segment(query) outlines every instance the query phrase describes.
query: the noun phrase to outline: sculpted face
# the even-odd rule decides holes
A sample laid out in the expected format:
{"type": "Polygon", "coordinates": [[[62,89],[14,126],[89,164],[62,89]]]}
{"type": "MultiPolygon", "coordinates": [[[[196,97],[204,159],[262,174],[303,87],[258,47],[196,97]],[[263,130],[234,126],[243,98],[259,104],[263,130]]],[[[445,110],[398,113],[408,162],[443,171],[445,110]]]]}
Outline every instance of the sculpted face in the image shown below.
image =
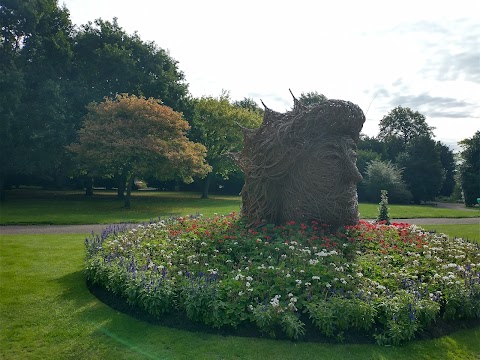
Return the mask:
{"type": "Polygon", "coordinates": [[[310,107],[304,107],[296,101],[294,110],[284,114],[273,112],[267,108],[262,126],[258,129],[245,131],[244,149],[237,157],[238,162],[245,174],[245,184],[242,191],[242,214],[249,220],[251,225],[266,223],[282,224],[288,221],[305,222],[311,220],[316,220],[334,227],[357,224],[358,220],[358,207],[356,185],[362,178],[356,166],[356,151],[359,134],[365,120],[365,116],[359,107],[349,102],[340,100],[328,100],[310,107]]]}
{"type": "Polygon", "coordinates": [[[312,147],[309,157],[303,158],[296,163],[288,177],[285,181],[287,185],[283,196],[284,208],[284,219],[311,220],[315,219],[334,226],[358,223],[358,209],[356,185],[362,178],[356,166],[356,144],[350,136],[335,136],[325,139],[312,147]],[[315,179],[315,181],[304,181],[307,179],[315,179]],[[301,199],[309,199],[307,202],[301,199]]]}

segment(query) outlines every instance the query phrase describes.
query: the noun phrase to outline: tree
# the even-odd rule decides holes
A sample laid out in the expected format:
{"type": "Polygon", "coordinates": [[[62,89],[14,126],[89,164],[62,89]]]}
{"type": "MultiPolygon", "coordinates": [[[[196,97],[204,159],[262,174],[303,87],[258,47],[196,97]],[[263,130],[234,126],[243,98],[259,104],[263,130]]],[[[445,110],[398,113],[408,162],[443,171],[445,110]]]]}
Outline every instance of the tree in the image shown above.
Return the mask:
{"type": "Polygon", "coordinates": [[[241,108],[257,113],[262,116],[264,115],[264,110],[251,98],[249,98],[245,97],[244,99],[235,101],[231,104],[237,107],[241,108]]]}
{"type": "Polygon", "coordinates": [[[421,137],[432,137],[434,128],[429,126],[426,122],[425,116],[417,111],[414,111],[408,107],[397,106],[385,116],[380,121],[380,126],[379,139],[386,140],[393,138],[401,139],[404,145],[414,138],[421,137]]]}
{"type": "Polygon", "coordinates": [[[451,196],[454,190],[455,184],[455,161],[453,151],[449,147],[445,145],[440,142],[437,142],[436,145],[437,150],[439,153],[442,166],[444,174],[444,180],[440,189],[439,194],[446,197],[451,196]]]}
{"type": "Polygon", "coordinates": [[[401,153],[397,159],[398,165],[404,168],[403,177],[408,187],[412,194],[415,203],[419,203],[422,201],[427,201],[434,200],[442,186],[444,174],[439,154],[435,145],[435,141],[426,135],[422,137],[414,138],[407,144],[405,152],[401,153]]]}
{"type": "Polygon", "coordinates": [[[105,96],[112,98],[121,93],[126,93],[161,99],[163,103],[176,111],[180,111],[189,116],[192,110],[188,97],[188,85],[185,81],[183,72],[179,70],[177,62],[164,50],[160,48],[153,42],[143,42],[137,33],[127,34],[114,18],[112,22],[99,19],[83,25],[76,35],[74,51],[77,68],[76,81],[83,90],[79,103],[80,108],[93,101],[101,102],[105,96]]]}
{"type": "Polygon", "coordinates": [[[211,165],[212,169],[206,178],[203,187],[202,198],[208,198],[209,187],[211,179],[215,175],[219,175],[225,178],[230,173],[238,169],[231,157],[230,154],[241,150],[243,142],[243,135],[241,127],[252,128],[257,128],[260,124],[262,120],[261,115],[256,111],[237,106],[231,104],[228,93],[224,92],[218,98],[210,97],[203,97],[194,101],[194,115],[191,122],[192,128],[191,133],[192,139],[204,145],[207,149],[207,162],[211,165]]]}
{"type": "Polygon", "coordinates": [[[459,144],[462,148],[461,156],[462,162],[460,166],[460,180],[466,206],[474,206],[477,202],[477,198],[480,198],[480,131],[477,131],[472,138],[465,139],[459,142],[459,144]]]}
{"type": "Polygon", "coordinates": [[[316,91],[310,91],[312,92],[308,92],[304,93],[302,92],[298,100],[302,104],[306,106],[310,106],[316,104],[318,104],[327,100],[328,100],[327,97],[322,94],[320,94],[316,91]]]}
{"type": "Polygon", "coordinates": [[[19,174],[30,175],[51,176],[60,170],[63,161],[64,147],[70,140],[75,131],[69,124],[67,103],[63,92],[68,85],[71,66],[71,37],[72,27],[67,9],[58,7],[57,0],[19,1],[4,1],[0,7],[1,34],[0,51],[0,73],[1,77],[0,104],[0,112],[2,116],[2,158],[0,186],[4,198],[4,184],[7,177],[19,174]]]}
{"type": "Polygon", "coordinates": [[[165,180],[180,178],[187,182],[193,181],[192,175],[205,176],[211,169],[205,162],[206,149],[203,145],[191,142],[185,135],[189,128],[188,123],[183,119],[181,114],[164,105],[159,101],[152,98],[147,99],[133,95],[119,95],[113,100],[106,99],[103,103],[90,103],[82,128],[79,132],[79,142],[71,145],[69,149],[76,154],[78,162],[91,173],[113,176],[117,174],[126,174],[126,181],[127,194],[125,198],[125,207],[130,207],[130,198],[133,182],[137,176],[152,176],[165,180]]]}
{"type": "Polygon", "coordinates": [[[389,161],[385,162],[380,160],[373,160],[368,164],[366,168],[364,181],[360,185],[358,190],[360,199],[370,202],[376,202],[380,201],[380,196],[382,191],[385,190],[388,192],[390,201],[393,203],[408,203],[412,198],[412,194],[407,189],[402,177],[402,171],[389,161]]]}

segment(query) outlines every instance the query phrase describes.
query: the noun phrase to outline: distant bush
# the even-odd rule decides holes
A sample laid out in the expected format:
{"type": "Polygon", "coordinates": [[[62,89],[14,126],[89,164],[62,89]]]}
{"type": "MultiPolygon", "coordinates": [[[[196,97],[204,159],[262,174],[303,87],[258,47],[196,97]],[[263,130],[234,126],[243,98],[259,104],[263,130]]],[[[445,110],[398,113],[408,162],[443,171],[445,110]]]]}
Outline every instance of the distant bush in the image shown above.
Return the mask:
{"type": "Polygon", "coordinates": [[[406,186],[402,179],[402,170],[398,168],[389,161],[385,162],[380,160],[372,160],[367,166],[364,180],[359,187],[359,196],[361,201],[375,202],[379,202],[380,198],[381,190],[386,190],[389,195],[389,201],[392,203],[409,203],[412,199],[412,195],[406,186]]]}

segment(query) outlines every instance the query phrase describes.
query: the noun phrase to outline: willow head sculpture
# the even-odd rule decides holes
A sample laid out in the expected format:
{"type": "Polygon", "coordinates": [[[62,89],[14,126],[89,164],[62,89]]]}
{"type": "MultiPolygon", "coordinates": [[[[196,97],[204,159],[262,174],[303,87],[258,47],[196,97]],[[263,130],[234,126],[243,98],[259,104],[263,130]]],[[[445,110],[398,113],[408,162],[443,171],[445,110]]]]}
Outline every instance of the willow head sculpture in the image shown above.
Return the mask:
{"type": "Polygon", "coordinates": [[[245,184],[242,191],[242,213],[252,226],[267,223],[281,224],[291,220],[301,222],[316,220],[334,227],[357,224],[358,220],[358,207],[356,185],[362,178],[356,166],[356,147],[365,118],[361,109],[351,102],[339,100],[328,100],[305,108],[296,98],[293,110],[285,113],[277,113],[265,107],[265,115],[261,127],[254,130],[244,129],[244,149],[236,157],[238,163],[245,175],[245,184]]]}

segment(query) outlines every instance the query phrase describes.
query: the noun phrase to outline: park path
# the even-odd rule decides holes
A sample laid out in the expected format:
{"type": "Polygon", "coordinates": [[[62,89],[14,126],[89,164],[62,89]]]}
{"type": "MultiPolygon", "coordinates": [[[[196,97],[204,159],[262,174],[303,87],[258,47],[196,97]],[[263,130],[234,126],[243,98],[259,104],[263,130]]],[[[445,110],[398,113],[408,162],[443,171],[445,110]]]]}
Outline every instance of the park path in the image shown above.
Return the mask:
{"type": "MultiPolygon", "coordinates": [[[[92,233],[92,232],[99,233],[109,225],[104,224],[89,224],[85,225],[14,225],[0,226],[0,235],[15,234],[83,234],[88,235],[92,233]]],[[[418,225],[429,225],[452,224],[480,224],[480,218],[417,218],[415,219],[391,219],[392,222],[413,224],[418,225]]],[[[132,224],[133,227],[136,224],[132,224]]]]}

